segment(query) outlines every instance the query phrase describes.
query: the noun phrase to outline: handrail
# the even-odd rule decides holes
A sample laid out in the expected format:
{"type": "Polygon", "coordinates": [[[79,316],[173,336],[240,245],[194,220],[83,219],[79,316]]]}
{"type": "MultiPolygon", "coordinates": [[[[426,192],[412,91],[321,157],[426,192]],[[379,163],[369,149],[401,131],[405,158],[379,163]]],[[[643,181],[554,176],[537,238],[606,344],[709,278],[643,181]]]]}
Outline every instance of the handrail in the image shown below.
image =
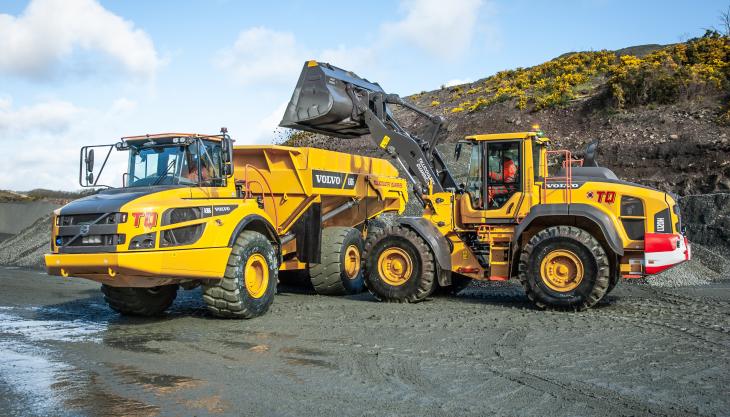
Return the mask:
{"type": "Polygon", "coordinates": [[[577,164],[577,166],[582,166],[584,159],[573,159],[571,151],[567,150],[547,150],[545,154],[544,165],[547,171],[548,167],[548,160],[550,155],[563,155],[562,167],[565,172],[565,176],[559,176],[551,177],[547,174],[544,180],[544,184],[541,191],[541,200],[546,203],[547,197],[548,184],[551,179],[559,183],[564,182],[565,186],[564,190],[565,194],[565,200],[567,204],[572,204],[572,186],[573,182],[572,175],[572,170],[573,164],[577,164]]]}
{"type": "Polygon", "coordinates": [[[244,181],[246,188],[244,196],[245,199],[251,198],[253,195],[250,185],[254,183],[258,183],[261,188],[261,193],[263,197],[265,195],[264,188],[259,181],[248,181],[248,173],[249,167],[258,173],[268,189],[271,200],[274,214],[275,227],[278,233],[281,229],[278,222],[278,211],[275,198],[271,187],[268,181],[261,171],[256,167],[250,164],[246,164],[244,167],[244,181]]]}

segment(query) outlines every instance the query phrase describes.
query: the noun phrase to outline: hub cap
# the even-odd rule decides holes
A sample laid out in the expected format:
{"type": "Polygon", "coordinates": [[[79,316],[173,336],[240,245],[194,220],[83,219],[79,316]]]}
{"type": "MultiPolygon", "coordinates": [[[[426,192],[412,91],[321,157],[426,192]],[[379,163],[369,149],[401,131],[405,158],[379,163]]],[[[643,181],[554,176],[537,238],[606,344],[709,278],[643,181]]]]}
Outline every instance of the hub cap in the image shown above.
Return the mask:
{"type": "Polygon", "coordinates": [[[573,290],[579,286],[583,279],[584,275],[584,269],[580,258],[572,252],[567,250],[554,250],[546,255],[542,261],[540,269],[541,277],[545,285],[551,289],[558,292],[568,292],[573,290]]]}
{"type": "Polygon", "coordinates": [[[344,260],[344,268],[346,276],[350,279],[355,279],[358,275],[360,270],[361,264],[361,258],[359,248],[355,245],[351,245],[346,248],[344,260]]]}
{"type": "Polygon", "coordinates": [[[269,271],[267,262],[263,255],[256,253],[249,257],[244,268],[244,280],[247,291],[252,298],[261,298],[264,294],[268,286],[269,278],[269,271]]]}
{"type": "Polygon", "coordinates": [[[398,286],[402,285],[408,281],[413,273],[413,262],[409,254],[401,248],[393,247],[387,249],[380,254],[378,261],[378,267],[379,273],[383,280],[389,285],[398,286]]]}

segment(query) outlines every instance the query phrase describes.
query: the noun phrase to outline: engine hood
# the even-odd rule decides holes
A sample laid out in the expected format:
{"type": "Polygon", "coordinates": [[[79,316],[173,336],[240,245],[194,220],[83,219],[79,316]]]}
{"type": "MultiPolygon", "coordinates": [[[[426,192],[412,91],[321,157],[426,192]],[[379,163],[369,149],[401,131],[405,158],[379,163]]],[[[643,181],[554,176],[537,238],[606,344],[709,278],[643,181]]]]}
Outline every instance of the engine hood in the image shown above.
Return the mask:
{"type": "Polygon", "coordinates": [[[119,212],[122,206],[132,201],[141,197],[175,188],[180,188],[180,186],[157,186],[153,187],[127,188],[112,189],[105,190],[97,194],[85,197],[74,201],[61,208],[59,214],[62,215],[75,215],[80,214],[103,213],[119,212]]]}

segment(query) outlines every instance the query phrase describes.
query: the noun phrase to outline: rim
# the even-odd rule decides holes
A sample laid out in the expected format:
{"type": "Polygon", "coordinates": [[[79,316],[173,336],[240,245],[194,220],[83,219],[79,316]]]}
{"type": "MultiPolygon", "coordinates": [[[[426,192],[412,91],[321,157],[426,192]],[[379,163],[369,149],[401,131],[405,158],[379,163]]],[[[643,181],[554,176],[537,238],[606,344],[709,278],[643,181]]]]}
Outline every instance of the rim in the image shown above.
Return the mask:
{"type": "Polygon", "coordinates": [[[261,298],[264,294],[268,286],[269,274],[268,265],[263,255],[256,253],[249,257],[244,268],[244,280],[247,291],[252,298],[261,298]]]}
{"type": "Polygon", "coordinates": [[[359,248],[355,245],[351,245],[346,248],[344,260],[344,268],[346,276],[350,279],[355,279],[358,275],[360,271],[361,265],[361,258],[359,248]]]}
{"type": "Polygon", "coordinates": [[[378,268],[381,278],[388,284],[394,286],[399,286],[405,284],[410,278],[413,272],[413,262],[409,254],[401,248],[391,247],[382,252],[378,259],[378,268]]]}
{"type": "Polygon", "coordinates": [[[571,291],[578,287],[584,278],[584,267],[579,257],[574,253],[568,250],[555,250],[547,254],[541,263],[540,271],[542,280],[546,286],[555,291],[560,292],[566,292],[571,291]]]}

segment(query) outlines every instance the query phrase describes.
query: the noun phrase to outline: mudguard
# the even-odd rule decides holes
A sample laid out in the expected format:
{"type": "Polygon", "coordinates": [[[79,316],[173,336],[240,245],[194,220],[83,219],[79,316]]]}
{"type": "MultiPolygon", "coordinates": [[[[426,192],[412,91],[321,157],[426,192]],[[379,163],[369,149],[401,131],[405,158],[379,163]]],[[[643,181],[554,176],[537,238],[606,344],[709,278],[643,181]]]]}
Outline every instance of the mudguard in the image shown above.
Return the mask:
{"type": "MultiPolygon", "coordinates": [[[[242,230],[254,230],[260,232],[266,231],[264,233],[271,241],[276,243],[276,246],[280,246],[281,241],[274,228],[264,217],[256,214],[251,214],[241,219],[231,235],[227,246],[231,247],[242,230]]],[[[280,253],[280,249],[276,251],[280,253]]]]}
{"type": "Polygon", "coordinates": [[[440,285],[445,286],[451,285],[451,250],[452,246],[448,240],[431,222],[424,218],[420,217],[402,217],[397,220],[398,224],[409,228],[422,237],[432,250],[438,267],[438,281],[440,285]]]}
{"type": "Polygon", "coordinates": [[[515,242],[536,218],[550,216],[559,216],[582,217],[592,221],[599,226],[611,250],[620,255],[624,255],[624,247],[623,242],[609,216],[605,213],[592,206],[578,203],[571,204],[546,204],[537,206],[531,209],[530,213],[525,217],[515,230],[515,242]]]}

